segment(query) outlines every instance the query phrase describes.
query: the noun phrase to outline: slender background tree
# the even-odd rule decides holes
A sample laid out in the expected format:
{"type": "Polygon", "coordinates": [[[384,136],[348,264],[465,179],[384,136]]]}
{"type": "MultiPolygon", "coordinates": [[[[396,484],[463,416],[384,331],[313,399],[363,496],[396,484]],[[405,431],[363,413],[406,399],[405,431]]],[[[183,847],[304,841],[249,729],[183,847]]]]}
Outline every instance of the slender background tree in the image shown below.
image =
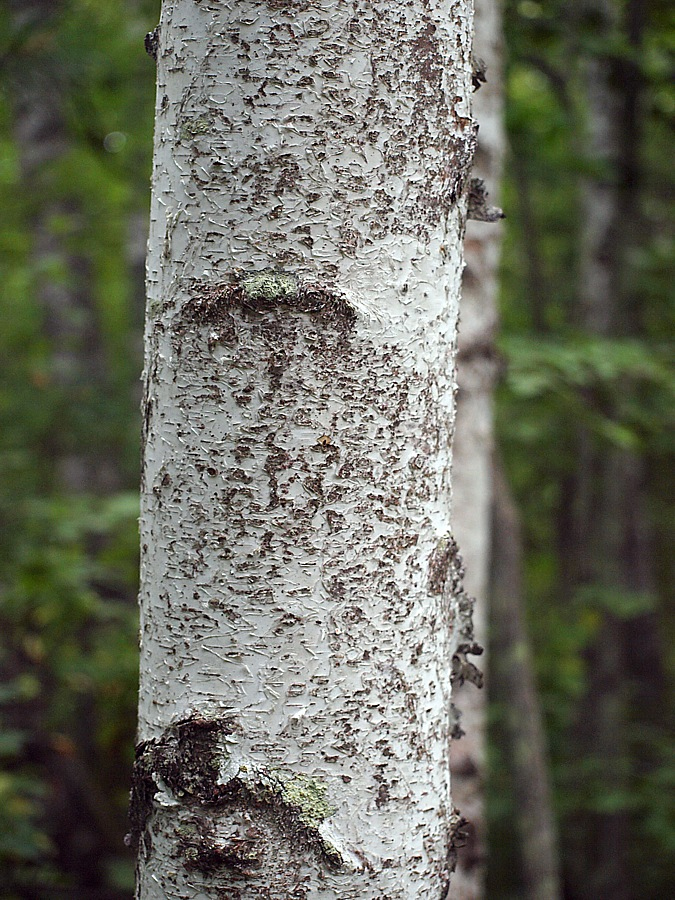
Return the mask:
{"type": "MultiPolygon", "coordinates": [[[[491,529],[494,390],[498,371],[496,346],[499,258],[503,224],[495,207],[491,221],[468,221],[465,243],[466,268],[463,277],[457,367],[457,417],[453,447],[453,529],[464,560],[466,589],[475,599],[473,619],[476,639],[484,649],[488,644],[488,585],[491,529]]],[[[479,690],[470,682],[457,687],[453,702],[461,713],[462,737],[451,746],[453,801],[467,821],[465,845],[459,851],[457,873],[453,882],[453,895],[459,900],[483,897],[487,848],[487,826],[484,807],[487,776],[487,688],[479,690]]],[[[503,50],[501,6],[493,0],[477,0],[475,8],[473,112],[480,129],[472,177],[482,180],[490,204],[498,202],[505,145],[503,95],[503,50]]],[[[479,666],[489,681],[489,662],[483,654],[479,666]]]]}
{"type": "MultiPolygon", "coordinates": [[[[673,94],[662,79],[669,69],[666,46],[673,31],[661,2],[557,4],[553,2],[506,4],[507,122],[512,153],[506,167],[505,202],[509,215],[503,275],[503,348],[510,366],[498,402],[498,424],[515,493],[523,511],[526,592],[550,746],[561,838],[565,897],[666,896],[673,892],[671,815],[666,809],[672,774],[668,744],[673,683],[666,648],[673,620],[667,601],[673,590],[671,554],[666,548],[672,493],[666,472],[672,465],[672,305],[666,284],[673,260],[672,230],[666,209],[672,201],[672,173],[663,168],[663,150],[672,139],[673,94]]],[[[492,818],[494,890],[504,890],[513,871],[512,812],[497,814],[496,792],[492,818]]],[[[493,731],[493,789],[506,792],[503,731],[493,731]]],[[[494,723],[509,714],[502,701],[495,709],[494,723]]]]}

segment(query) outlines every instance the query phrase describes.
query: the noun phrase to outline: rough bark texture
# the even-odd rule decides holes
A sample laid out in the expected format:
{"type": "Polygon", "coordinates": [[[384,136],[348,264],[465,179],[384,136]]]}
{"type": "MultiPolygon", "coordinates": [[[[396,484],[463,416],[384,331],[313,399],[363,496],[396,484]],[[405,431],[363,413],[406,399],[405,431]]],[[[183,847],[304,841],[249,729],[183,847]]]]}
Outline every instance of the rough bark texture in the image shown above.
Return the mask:
{"type": "MultiPolygon", "coordinates": [[[[494,339],[497,326],[498,264],[502,229],[489,222],[490,209],[480,213],[482,220],[468,222],[465,245],[466,265],[463,284],[457,371],[458,386],[457,413],[453,451],[453,529],[466,566],[465,587],[476,599],[474,614],[475,637],[482,646],[487,647],[487,582],[490,542],[493,419],[492,400],[496,373],[494,339]]],[[[485,737],[486,693],[469,684],[457,687],[453,704],[461,711],[463,736],[451,748],[453,802],[468,821],[466,845],[458,851],[458,864],[452,887],[452,900],[472,900],[483,895],[486,832],[483,803],[485,780],[485,737]]],[[[501,9],[497,0],[477,0],[475,8],[474,70],[479,68],[487,79],[473,97],[473,111],[480,128],[473,175],[483,180],[491,201],[497,196],[504,150],[501,27],[501,9]]],[[[486,671],[485,658],[481,657],[481,668],[486,671]]]]}
{"type": "Polygon", "coordinates": [[[440,898],[447,895],[455,823],[449,792],[450,665],[465,675],[466,603],[458,602],[456,549],[449,533],[450,443],[453,427],[453,363],[466,184],[476,135],[469,113],[471,16],[465,5],[442,2],[200,2],[165,2],[158,31],[148,43],[158,59],[158,89],[148,282],[142,541],[140,719],[131,834],[140,844],[138,894],[141,898],[440,898]]]}

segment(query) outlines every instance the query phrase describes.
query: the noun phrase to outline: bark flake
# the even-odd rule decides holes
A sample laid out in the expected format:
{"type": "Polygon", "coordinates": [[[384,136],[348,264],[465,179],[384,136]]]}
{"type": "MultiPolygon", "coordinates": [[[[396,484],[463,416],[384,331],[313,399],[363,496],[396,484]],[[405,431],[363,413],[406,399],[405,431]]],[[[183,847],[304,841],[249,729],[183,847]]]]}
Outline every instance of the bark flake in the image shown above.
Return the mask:
{"type": "Polygon", "coordinates": [[[152,59],[156,61],[159,50],[159,26],[156,26],[154,30],[146,34],[144,41],[145,50],[152,59]]]}
{"type": "MultiPolygon", "coordinates": [[[[431,594],[453,596],[456,602],[458,620],[456,624],[458,640],[452,660],[452,676],[453,684],[462,684],[468,681],[480,688],[483,684],[483,675],[480,669],[468,659],[468,655],[479,655],[483,653],[483,647],[475,640],[472,614],[475,601],[466,591],[463,584],[464,574],[464,567],[457,543],[450,534],[440,540],[430,558],[429,569],[428,589],[431,594]]],[[[459,714],[453,705],[451,709],[454,719],[453,738],[460,738],[463,733],[459,725],[459,714]]]]}
{"type": "Polygon", "coordinates": [[[505,217],[505,214],[500,207],[490,206],[487,204],[488,194],[484,181],[480,178],[472,178],[469,185],[468,200],[467,218],[483,222],[494,223],[505,217]]]}

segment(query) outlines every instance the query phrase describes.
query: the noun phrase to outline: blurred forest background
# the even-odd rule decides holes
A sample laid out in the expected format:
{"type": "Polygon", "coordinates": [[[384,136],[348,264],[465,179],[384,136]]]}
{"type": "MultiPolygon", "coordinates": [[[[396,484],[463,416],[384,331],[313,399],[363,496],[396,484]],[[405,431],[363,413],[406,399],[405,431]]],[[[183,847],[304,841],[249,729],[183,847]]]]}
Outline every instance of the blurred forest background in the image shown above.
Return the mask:
{"type": "MultiPolygon", "coordinates": [[[[524,599],[547,740],[565,898],[661,900],[675,895],[675,748],[670,731],[675,707],[672,537],[675,385],[672,362],[675,315],[672,216],[675,16],[668,0],[505,0],[507,154],[501,204],[506,211],[505,232],[501,280],[497,434],[521,521],[524,599]]],[[[135,731],[137,671],[137,535],[144,254],[151,160],[155,70],[142,41],[158,20],[159,0],[6,0],[0,7],[0,520],[0,895],[9,898],[128,900],[133,892],[133,861],[123,843],[135,731]]],[[[522,862],[517,779],[513,775],[519,727],[500,684],[500,633],[494,622],[491,634],[488,899],[534,897],[522,862]]]]}

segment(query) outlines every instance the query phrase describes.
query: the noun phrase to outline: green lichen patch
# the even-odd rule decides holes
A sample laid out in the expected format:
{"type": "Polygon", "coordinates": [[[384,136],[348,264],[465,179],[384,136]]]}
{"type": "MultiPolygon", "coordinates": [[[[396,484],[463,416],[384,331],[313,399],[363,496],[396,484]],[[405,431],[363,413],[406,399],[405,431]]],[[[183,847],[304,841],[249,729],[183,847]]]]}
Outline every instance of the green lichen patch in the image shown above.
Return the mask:
{"type": "Polygon", "coordinates": [[[254,766],[237,765],[228,752],[228,738],[237,731],[236,723],[230,718],[210,718],[195,716],[168,727],[161,737],[138,744],[134,769],[130,809],[131,831],[126,843],[135,847],[150,840],[150,831],[146,825],[155,808],[155,797],[160,789],[169,789],[182,808],[181,816],[187,814],[176,833],[185,868],[211,873],[221,868],[235,870],[245,877],[247,870],[261,866],[258,837],[250,831],[223,840],[216,835],[212,822],[213,812],[254,812],[285,835],[293,835],[300,845],[310,847],[333,869],[343,865],[342,855],[319,831],[319,826],[337,810],[328,800],[326,786],[310,776],[280,769],[268,770],[254,766]]]}
{"type": "Polygon", "coordinates": [[[299,287],[297,279],[293,275],[267,269],[243,279],[241,287],[246,299],[253,300],[280,301],[294,298],[298,295],[299,287]]]}
{"type": "Polygon", "coordinates": [[[213,126],[213,121],[210,115],[203,114],[198,116],[184,118],[179,130],[179,134],[181,141],[190,141],[195,139],[210,132],[213,126]]]}
{"type": "Polygon", "coordinates": [[[241,780],[243,788],[251,800],[269,810],[285,832],[293,832],[307,844],[314,847],[327,864],[333,868],[340,868],[344,861],[338,849],[321,835],[318,827],[338,809],[327,800],[327,787],[319,781],[304,774],[298,774],[278,769],[268,771],[263,770],[240,772],[236,780],[241,780]]]}
{"type": "Polygon", "coordinates": [[[327,818],[336,812],[338,808],[328,803],[326,786],[308,776],[300,774],[292,776],[282,783],[281,796],[284,803],[295,811],[300,822],[308,828],[317,828],[327,818]]]}

